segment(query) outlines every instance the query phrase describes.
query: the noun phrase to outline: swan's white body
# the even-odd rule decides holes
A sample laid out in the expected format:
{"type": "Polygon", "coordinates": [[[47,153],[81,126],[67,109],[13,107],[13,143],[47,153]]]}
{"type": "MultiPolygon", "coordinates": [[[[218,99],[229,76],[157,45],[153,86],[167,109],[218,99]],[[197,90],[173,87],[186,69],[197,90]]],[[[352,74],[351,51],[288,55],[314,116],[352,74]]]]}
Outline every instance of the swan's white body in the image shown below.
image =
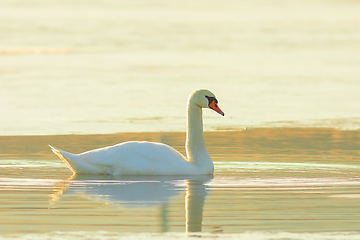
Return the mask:
{"type": "Polygon", "coordinates": [[[187,158],[173,148],[163,143],[147,142],[126,142],[107,147],[97,149],[78,154],[73,154],[54,147],[50,146],[52,150],[59,158],[63,160],[74,173],[83,174],[100,174],[123,175],[211,175],[214,171],[214,166],[206,148],[203,136],[202,108],[211,108],[224,116],[223,112],[216,106],[217,101],[214,96],[209,90],[199,90],[192,93],[189,98],[188,103],[186,146],[187,158]],[[215,102],[215,106],[209,105],[215,102]]]}

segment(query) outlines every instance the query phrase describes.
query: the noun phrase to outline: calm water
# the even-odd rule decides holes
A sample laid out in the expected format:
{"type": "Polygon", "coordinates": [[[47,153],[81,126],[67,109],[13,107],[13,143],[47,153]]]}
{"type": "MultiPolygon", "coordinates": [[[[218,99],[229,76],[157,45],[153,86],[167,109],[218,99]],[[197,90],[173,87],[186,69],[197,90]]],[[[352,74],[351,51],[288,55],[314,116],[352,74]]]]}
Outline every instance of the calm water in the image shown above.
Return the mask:
{"type": "Polygon", "coordinates": [[[184,234],[214,238],[273,239],[358,239],[360,235],[360,131],[342,131],[327,129],[256,129],[237,132],[209,132],[205,135],[210,153],[215,163],[215,177],[121,177],[99,176],[72,176],[66,165],[50,152],[45,143],[50,143],[75,152],[110,144],[114,141],[134,140],[141,138],[148,140],[162,140],[183,152],[184,133],[143,133],[104,135],[34,136],[14,137],[0,137],[2,153],[0,163],[0,216],[1,226],[0,235],[4,238],[44,238],[57,239],[82,237],[112,239],[121,237],[127,239],[146,238],[184,238],[184,234]]]}
{"type": "Polygon", "coordinates": [[[1,105],[0,110],[0,135],[69,134],[107,133],[137,131],[184,131],[186,101],[189,93],[199,88],[208,88],[216,94],[226,117],[222,118],[209,111],[205,112],[207,130],[267,126],[301,126],[332,127],[344,129],[360,129],[360,67],[360,2],[351,0],[339,1],[318,0],[294,1],[273,0],[269,1],[203,0],[187,1],[143,0],[126,1],[110,0],[86,2],[81,0],[50,2],[46,0],[2,0],[0,15],[0,98],[1,105]]]}

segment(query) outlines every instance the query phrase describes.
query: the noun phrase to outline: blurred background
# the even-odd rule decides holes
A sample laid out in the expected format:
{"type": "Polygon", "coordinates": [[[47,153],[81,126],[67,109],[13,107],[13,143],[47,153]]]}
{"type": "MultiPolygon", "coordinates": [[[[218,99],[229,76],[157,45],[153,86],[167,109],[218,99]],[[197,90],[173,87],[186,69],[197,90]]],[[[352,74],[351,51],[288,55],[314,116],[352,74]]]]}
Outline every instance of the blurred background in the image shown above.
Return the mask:
{"type": "Polygon", "coordinates": [[[359,239],[360,156],[360,1],[354,0],[85,0],[1,0],[0,9],[0,196],[0,239],[63,239],[69,236],[97,239],[125,239],[182,239],[187,229],[204,232],[186,236],[243,239],[359,239]],[[75,178],[65,164],[50,151],[48,144],[76,153],[129,140],[145,140],[165,143],[184,153],[186,103],[190,92],[205,87],[215,93],[225,117],[205,108],[204,115],[206,144],[215,165],[215,177],[206,183],[199,181],[195,188],[190,178],[149,179],[143,178],[125,179],[109,176],[97,178],[75,178]],[[144,203],[158,203],[144,208],[128,208],[131,204],[138,203],[138,199],[123,191],[124,187],[143,196],[142,187],[147,180],[146,188],[161,196],[173,196],[167,200],[145,199],[144,203]],[[176,232],[180,235],[160,235],[165,231],[176,232]]]}
{"type": "Polygon", "coordinates": [[[245,1],[239,0],[189,0],[179,1],[157,0],[104,0],[100,1],[88,0],[2,0],[0,14],[0,135],[36,135],[168,131],[185,131],[186,102],[189,93],[199,88],[207,88],[217,96],[220,106],[226,115],[222,117],[208,110],[204,111],[205,130],[235,130],[247,127],[330,127],[342,129],[360,129],[360,2],[352,0],[337,1],[329,0],[304,0],[300,1],[266,0],[245,1]]]}

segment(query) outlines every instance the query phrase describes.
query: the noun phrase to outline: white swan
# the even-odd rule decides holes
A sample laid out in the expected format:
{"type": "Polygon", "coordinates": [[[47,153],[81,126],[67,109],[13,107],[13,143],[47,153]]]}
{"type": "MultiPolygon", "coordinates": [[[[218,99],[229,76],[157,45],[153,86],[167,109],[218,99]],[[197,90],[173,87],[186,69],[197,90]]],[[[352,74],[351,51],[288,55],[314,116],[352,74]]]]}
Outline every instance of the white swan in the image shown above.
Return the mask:
{"type": "Polygon", "coordinates": [[[207,90],[200,89],[190,94],[187,105],[187,118],[186,149],[187,157],[185,157],[175,149],[163,143],[147,142],[136,142],[134,141],[126,142],[107,147],[96,149],[79,154],[73,154],[51,146],[49,145],[54,153],[67,164],[70,169],[75,173],[80,174],[99,174],[122,175],[211,175],[214,171],[214,166],[206,148],[203,135],[202,108],[209,108],[224,116],[224,114],[218,106],[217,101],[214,94],[207,90]]]}

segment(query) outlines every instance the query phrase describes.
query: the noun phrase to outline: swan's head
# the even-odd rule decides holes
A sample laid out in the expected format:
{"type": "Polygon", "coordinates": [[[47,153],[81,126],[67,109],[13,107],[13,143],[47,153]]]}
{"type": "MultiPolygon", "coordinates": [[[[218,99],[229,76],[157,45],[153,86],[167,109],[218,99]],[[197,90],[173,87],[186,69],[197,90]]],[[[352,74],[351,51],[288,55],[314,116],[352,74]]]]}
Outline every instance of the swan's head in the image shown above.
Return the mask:
{"type": "Polygon", "coordinates": [[[209,108],[215,111],[223,116],[225,115],[223,111],[219,108],[217,99],[216,98],[214,94],[208,90],[203,89],[195,91],[191,94],[189,100],[190,102],[195,104],[201,108],[209,108]]]}

